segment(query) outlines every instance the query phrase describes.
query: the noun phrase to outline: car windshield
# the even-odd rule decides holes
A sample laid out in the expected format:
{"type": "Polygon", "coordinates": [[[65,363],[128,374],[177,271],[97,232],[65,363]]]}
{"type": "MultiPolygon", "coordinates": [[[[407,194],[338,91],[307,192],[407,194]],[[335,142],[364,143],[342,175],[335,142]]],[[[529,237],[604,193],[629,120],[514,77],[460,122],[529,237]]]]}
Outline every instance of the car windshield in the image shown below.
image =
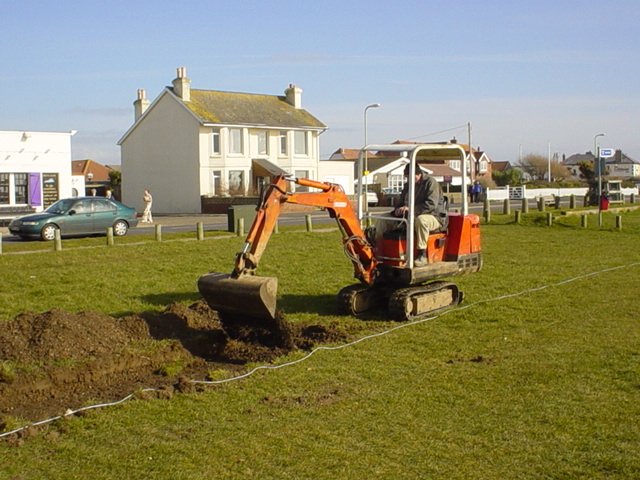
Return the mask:
{"type": "Polygon", "coordinates": [[[73,198],[67,199],[60,200],[56,202],[50,206],[45,210],[47,213],[60,214],[65,214],[70,210],[77,200],[78,199],[73,198]]]}

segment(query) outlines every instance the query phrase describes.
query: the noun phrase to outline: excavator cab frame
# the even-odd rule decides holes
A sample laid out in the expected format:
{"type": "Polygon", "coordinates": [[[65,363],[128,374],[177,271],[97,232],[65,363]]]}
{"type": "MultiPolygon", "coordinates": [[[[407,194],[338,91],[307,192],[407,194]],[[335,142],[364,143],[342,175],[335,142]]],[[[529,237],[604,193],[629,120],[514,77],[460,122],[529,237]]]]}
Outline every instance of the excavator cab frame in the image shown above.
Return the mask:
{"type": "MultiPolygon", "coordinates": [[[[411,181],[418,169],[420,160],[426,161],[459,160],[461,164],[461,171],[466,173],[467,155],[463,148],[458,144],[395,144],[385,145],[375,144],[362,147],[358,159],[358,169],[359,175],[356,195],[358,200],[357,205],[358,216],[362,225],[372,225],[377,219],[384,220],[394,220],[406,223],[406,258],[399,259],[405,261],[409,269],[414,266],[415,246],[415,237],[414,233],[415,225],[415,182],[411,181]],[[365,211],[366,199],[363,203],[364,191],[363,184],[370,184],[367,177],[372,175],[365,170],[368,166],[365,161],[367,152],[373,152],[398,153],[398,159],[407,159],[399,168],[404,168],[408,163],[410,171],[407,181],[409,181],[408,198],[409,211],[407,217],[402,219],[365,211]]],[[[466,175],[462,175],[462,215],[468,215],[466,175]]]]}

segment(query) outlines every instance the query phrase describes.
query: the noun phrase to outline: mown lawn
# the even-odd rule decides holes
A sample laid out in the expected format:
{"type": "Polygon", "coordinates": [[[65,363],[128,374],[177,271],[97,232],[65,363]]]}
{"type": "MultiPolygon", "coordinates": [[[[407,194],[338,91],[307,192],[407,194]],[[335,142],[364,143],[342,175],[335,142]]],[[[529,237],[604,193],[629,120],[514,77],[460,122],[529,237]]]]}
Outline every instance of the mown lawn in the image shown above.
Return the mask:
{"type": "MultiPolygon", "coordinates": [[[[332,478],[501,478],[640,478],[640,329],[638,312],[640,213],[623,213],[623,230],[614,229],[614,215],[606,214],[604,227],[597,227],[593,215],[587,230],[567,217],[546,228],[543,215],[528,215],[520,226],[512,223],[512,218],[493,214],[492,223],[482,226],[484,263],[483,271],[457,280],[467,296],[464,305],[437,318],[414,324],[393,324],[380,315],[366,322],[372,332],[392,331],[344,349],[318,352],[303,362],[279,370],[263,371],[243,380],[209,388],[204,393],[175,395],[171,400],[135,401],[56,423],[19,445],[0,441],[0,478],[332,478]]],[[[0,321],[26,310],[98,310],[114,315],[160,309],[171,301],[191,302],[198,298],[195,281],[208,270],[228,271],[242,240],[235,237],[194,241],[148,242],[144,244],[1,256],[0,321]]],[[[360,321],[334,315],[333,294],[351,281],[352,267],[342,252],[337,232],[284,231],[274,236],[261,264],[261,274],[279,277],[281,303],[290,321],[343,322],[347,327],[360,321]]],[[[303,356],[297,352],[282,362],[303,356]]]]}

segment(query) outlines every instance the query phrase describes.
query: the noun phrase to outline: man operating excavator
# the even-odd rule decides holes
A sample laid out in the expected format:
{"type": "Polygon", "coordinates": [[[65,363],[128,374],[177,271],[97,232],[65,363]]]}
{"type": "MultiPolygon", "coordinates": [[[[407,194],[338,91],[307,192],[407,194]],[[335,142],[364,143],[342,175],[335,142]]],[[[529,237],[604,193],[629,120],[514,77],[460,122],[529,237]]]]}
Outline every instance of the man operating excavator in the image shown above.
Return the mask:
{"type": "MultiPolygon", "coordinates": [[[[447,207],[445,197],[439,183],[431,176],[416,166],[415,179],[415,228],[418,253],[414,261],[416,267],[428,265],[427,243],[430,232],[447,228],[448,222],[447,207]]],[[[409,182],[407,181],[404,186],[397,205],[393,213],[397,217],[405,217],[409,210],[408,204],[409,182]]],[[[410,166],[408,163],[404,170],[405,177],[410,176],[410,166]]]]}
{"type": "MultiPolygon", "coordinates": [[[[390,318],[401,321],[417,319],[460,303],[464,296],[456,285],[444,278],[479,271],[482,265],[479,220],[478,215],[453,213],[448,217],[445,197],[436,180],[420,170],[418,158],[436,155],[464,158],[465,152],[458,144],[417,144],[405,145],[374,146],[376,150],[403,153],[410,166],[404,174],[412,176],[415,170],[420,171],[405,186],[398,207],[387,215],[367,215],[365,223],[380,220],[394,225],[390,232],[370,226],[363,230],[362,221],[343,188],[338,184],[297,177],[284,172],[274,176],[260,200],[255,217],[242,249],[236,256],[232,273],[210,272],[198,278],[198,289],[211,308],[218,311],[227,323],[235,323],[247,318],[277,325],[277,278],[255,275],[263,254],[276,225],[283,206],[288,203],[322,208],[335,220],[341,234],[344,252],[351,261],[354,276],[359,282],[342,287],[337,295],[338,313],[359,316],[382,307],[390,318]],[[289,183],[312,189],[304,192],[291,189],[289,183]]],[[[320,262],[316,268],[331,268],[320,262]]]]}

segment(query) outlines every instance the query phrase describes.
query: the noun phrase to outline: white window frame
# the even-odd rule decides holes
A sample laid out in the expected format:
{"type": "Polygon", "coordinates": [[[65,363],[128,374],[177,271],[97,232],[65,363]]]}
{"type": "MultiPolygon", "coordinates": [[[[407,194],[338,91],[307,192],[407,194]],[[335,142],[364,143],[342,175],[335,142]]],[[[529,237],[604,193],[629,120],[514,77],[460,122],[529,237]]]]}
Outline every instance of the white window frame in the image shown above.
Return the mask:
{"type": "Polygon", "coordinates": [[[210,145],[211,151],[211,155],[220,155],[221,153],[220,132],[220,128],[216,127],[212,128],[210,145]]]}
{"type": "Polygon", "coordinates": [[[279,155],[282,156],[287,156],[288,154],[288,132],[286,131],[280,131],[279,134],[279,155]]]}
{"type": "Polygon", "coordinates": [[[212,170],[212,195],[216,196],[220,196],[222,193],[223,185],[223,181],[222,177],[223,173],[222,170],[212,170]]]}
{"type": "Polygon", "coordinates": [[[256,145],[258,155],[269,155],[269,132],[266,130],[261,130],[256,132],[256,137],[257,147],[256,145]]]}
{"type": "Polygon", "coordinates": [[[389,175],[388,180],[387,186],[395,191],[399,191],[398,192],[402,191],[403,187],[404,187],[405,179],[404,174],[392,174],[394,175],[389,175]]]}
{"type": "Polygon", "coordinates": [[[246,191],[245,186],[245,170],[229,170],[228,175],[228,187],[230,195],[244,195],[246,191]],[[236,180],[239,180],[239,185],[236,185],[236,180]]]}
{"type": "Polygon", "coordinates": [[[228,132],[229,140],[229,148],[228,150],[230,154],[244,154],[243,129],[241,128],[229,128],[228,132]]]}
{"type": "Polygon", "coordinates": [[[309,147],[308,132],[299,130],[295,130],[294,133],[294,154],[300,156],[305,155],[305,156],[309,155],[309,147]],[[302,148],[299,147],[302,142],[302,148]]]}
{"type": "MultiPolygon", "coordinates": [[[[297,178],[309,178],[309,170],[295,170],[293,175],[297,178]]],[[[296,192],[309,192],[309,187],[296,184],[295,191],[296,192]]]]}

